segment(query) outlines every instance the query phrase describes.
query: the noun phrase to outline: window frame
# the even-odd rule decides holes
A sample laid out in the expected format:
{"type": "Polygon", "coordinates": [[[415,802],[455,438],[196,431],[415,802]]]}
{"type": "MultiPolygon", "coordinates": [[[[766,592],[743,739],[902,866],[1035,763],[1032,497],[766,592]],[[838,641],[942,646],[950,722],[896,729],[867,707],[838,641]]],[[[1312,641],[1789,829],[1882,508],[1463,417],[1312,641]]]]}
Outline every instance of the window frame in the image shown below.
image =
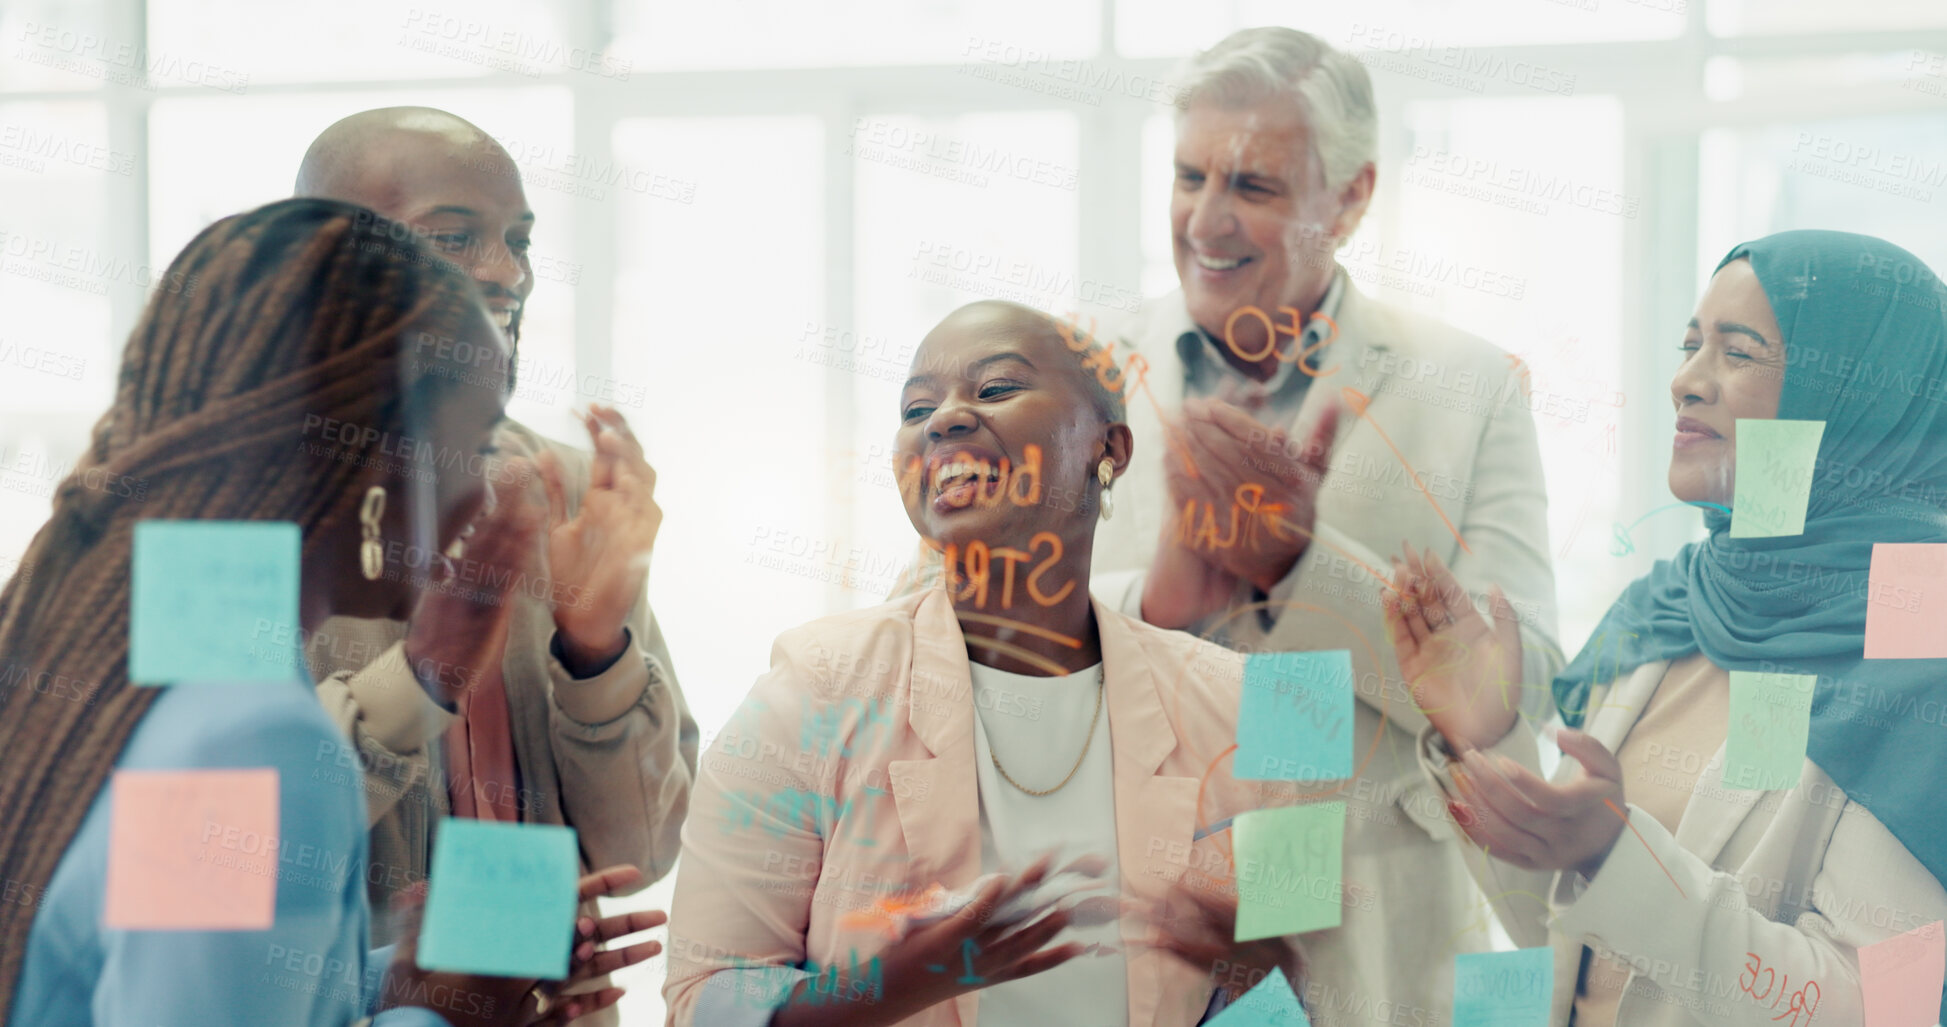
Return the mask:
{"type": "MultiPolygon", "coordinates": [[[[625,80],[559,70],[532,77],[505,72],[444,78],[251,83],[246,95],[368,93],[390,89],[459,91],[556,85],[573,95],[573,152],[608,161],[616,123],[628,118],[806,114],[824,119],[825,133],[826,321],[855,324],[854,278],[856,182],[844,145],[855,118],[863,114],[947,116],[977,112],[1059,110],[1075,115],[1080,131],[1077,275],[1100,281],[1141,281],[1140,176],[1127,171],[1141,156],[1142,125],[1155,106],[1126,98],[1098,106],[1062,101],[966,75],[954,64],[898,66],[660,71],[633,67],[625,80]]],[[[1470,54],[1574,70],[1576,95],[1613,94],[1624,109],[1624,194],[1644,196],[1644,215],[1624,229],[1623,339],[1649,340],[1688,315],[1701,274],[1696,253],[1699,139],[1706,130],[1887,114],[1940,111],[1940,101],[1890,83],[1838,89],[1822,83],[1714,102],[1705,93],[1705,63],[1714,57],[1779,58],[1929,50],[1947,53],[1947,30],[1715,37],[1707,32],[1705,0],[1690,3],[1682,33],[1665,40],[1469,47],[1470,54]]],[[[106,84],[89,90],[5,91],[6,101],[81,100],[105,105],[110,147],[135,156],[134,174],[109,177],[104,186],[112,252],[149,253],[149,114],[156,101],[211,95],[198,86],[164,83],[148,88],[106,84]]],[[[618,336],[613,274],[590,274],[577,285],[575,360],[578,375],[607,375],[618,336]]],[[[1453,98],[1452,90],[1402,76],[1377,75],[1381,170],[1398,167],[1410,147],[1402,110],[1416,100],[1453,98]]],[[[590,204],[577,204],[568,258],[591,268],[616,267],[615,220],[590,204]]],[[[1131,75],[1166,76],[1175,59],[1122,58],[1115,49],[1117,0],[1100,0],[1098,53],[1089,61],[1131,75]]],[[[1637,395],[1657,395],[1665,386],[1653,347],[1624,344],[1621,389],[1637,395]]],[[[1624,494],[1654,494],[1662,487],[1663,455],[1653,447],[1624,447],[1624,494]]],[[[853,410],[846,371],[826,369],[826,432],[831,441],[851,438],[853,410]]],[[[103,31],[115,37],[147,39],[145,0],[107,0],[103,31]]],[[[571,3],[564,32],[574,38],[608,41],[610,2],[571,3]]],[[[1628,404],[1622,428],[1625,438],[1654,438],[1664,426],[1654,403],[1628,404]]],[[[1386,245],[1402,244],[1396,197],[1383,176],[1373,206],[1386,245]]],[[[1644,547],[1662,552],[1682,542],[1689,528],[1669,518],[1642,526],[1644,547]]],[[[110,311],[114,339],[125,338],[142,312],[139,297],[115,296],[110,311]]],[[[1473,97],[1536,96],[1531,90],[1496,79],[1473,97]]],[[[834,499],[826,523],[845,523],[841,500],[834,499]]],[[[843,590],[834,584],[828,597],[834,609],[846,605],[843,590]]]]}

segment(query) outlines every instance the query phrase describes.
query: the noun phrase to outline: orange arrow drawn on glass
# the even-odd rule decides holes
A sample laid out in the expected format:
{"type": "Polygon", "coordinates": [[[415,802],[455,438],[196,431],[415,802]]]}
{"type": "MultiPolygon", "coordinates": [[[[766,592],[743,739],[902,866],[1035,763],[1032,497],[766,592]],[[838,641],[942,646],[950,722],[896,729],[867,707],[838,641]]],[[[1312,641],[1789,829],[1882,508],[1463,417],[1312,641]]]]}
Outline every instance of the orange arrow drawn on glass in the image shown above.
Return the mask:
{"type": "Polygon", "coordinates": [[[1444,523],[1461,549],[1471,555],[1471,549],[1434,498],[1414,468],[1377,422],[1369,416],[1370,397],[1356,388],[1348,386],[1341,388],[1341,395],[1346,405],[1372,426],[1405,469],[1428,503],[1444,523]]]}

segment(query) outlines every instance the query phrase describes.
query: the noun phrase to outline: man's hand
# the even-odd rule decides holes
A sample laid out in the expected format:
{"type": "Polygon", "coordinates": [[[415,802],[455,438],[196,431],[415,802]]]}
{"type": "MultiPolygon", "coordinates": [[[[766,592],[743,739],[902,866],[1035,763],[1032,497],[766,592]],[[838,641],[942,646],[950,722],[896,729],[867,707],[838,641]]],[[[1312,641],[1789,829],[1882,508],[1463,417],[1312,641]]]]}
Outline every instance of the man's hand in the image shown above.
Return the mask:
{"type": "Polygon", "coordinates": [[[1236,593],[1237,578],[1228,571],[1213,565],[1179,539],[1176,525],[1172,522],[1166,528],[1146,573],[1140,611],[1142,619],[1148,623],[1168,629],[1190,630],[1227,609],[1236,593]]]}
{"type": "Polygon", "coordinates": [[[1292,448],[1285,430],[1265,427],[1240,408],[1218,400],[1191,399],[1183,404],[1181,420],[1165,460],[1173,514],[1181,519],[1188,503],[1192,519],[1179,533],[1202,559],[1268,593],[1291,569],[1311,542],[1319,490],[1326,472],[1337,422],[1337,407],[1328,407],[1301,448],[1292,448]],[[1213,531],[1203,531],[1207,519],[1213,531]]]}
{"type": "Polygon", "coordinates": [[[403,651],[417,678],[435,700],[449,707],[491,667],[499,666],[507,640],[514,591],[535,568],[539,538],[548,521],[548,504],[532,464],[517,456],[501,462],[489,480],[504,483],[498,490],[489,486],[489,498],[474,521],[461,559],[467,570],[454,579],[422,590],[409,621],[403,651]]]}
{"type": "Polygon", "coordinates": [[[656,475],[622,415],[612,407],[594,405],[584,417],[594,453],[589,484],[574,518],[567,518],[565,490],[551,455],[543,454],[541,467],[551,510],[547,555],[556,595],[555,621],[564,664],[575,678],[590,677],[609,667],[627,646],[624,626],[647,581],[650,555],[663,515],[653,499],[656,475]]]}

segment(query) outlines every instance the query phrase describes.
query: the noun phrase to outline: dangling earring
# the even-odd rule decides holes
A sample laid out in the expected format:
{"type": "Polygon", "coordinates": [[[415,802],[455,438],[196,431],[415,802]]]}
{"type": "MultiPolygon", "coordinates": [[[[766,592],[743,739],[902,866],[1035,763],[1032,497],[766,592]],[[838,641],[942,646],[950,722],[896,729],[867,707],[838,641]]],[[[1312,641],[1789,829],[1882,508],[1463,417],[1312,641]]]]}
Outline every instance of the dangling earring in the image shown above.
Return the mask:
{"type": "Polygon", "coordinates": [[[383,572],[384,553],[380,538],[380,521],[385,510],[387,495],[384,487],[375,485],[368,489],[363,501],[359,517],[362,529],[362,541],[360,547],[361,570],[366,580],[377,580],[383,572]]]}
{"type": "Polygon", "coordinates": [[[1105,456],[1098,464],[1097,477],[1102,489],[1100,500],[1100,518],[1105,521],[1111,519],[1113,514],[1113,503],[1110,489],[1114,478],[1114,471],[1112,459],[1105,456]]]}

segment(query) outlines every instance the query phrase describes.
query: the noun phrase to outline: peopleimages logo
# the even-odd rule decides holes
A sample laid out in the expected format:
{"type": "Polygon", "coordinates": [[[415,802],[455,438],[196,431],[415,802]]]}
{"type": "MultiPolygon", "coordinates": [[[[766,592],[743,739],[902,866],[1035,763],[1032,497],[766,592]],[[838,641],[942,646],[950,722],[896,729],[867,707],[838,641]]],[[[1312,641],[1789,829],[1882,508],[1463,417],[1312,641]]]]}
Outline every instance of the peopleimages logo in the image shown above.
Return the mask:
{"type": "Polygon", "coordinates": [[[1346,41],[1349,47],[1361,48],[1351,56],[1371,68],[1480,93],[1485,91],[1486,80],[1497,79],[1516,86],[1562,96],[1574,95],[1576,75],[1521,59],[1512,60],[1490,51],[1444,45],[1419,33],[1354,22],[1346,41]]]}
{"type": "Polygon", "coordinates": [[[1791,156],[1783,163],[1786,170],[1924,202],[1932,202],[1933,189],[1947,184],[1947,160],[1887,150],[1879,146],[1829,134],[1798,132],[1795,136],[1791,156]]]}
{"type": "Polygon", "coordinates": [[[858,117],[845,153],[860,159],[983,187],[988,186],[991,175],[1074,192],[1080,178],[1076,169],[1029,154],[1015,152],[1007,147],[951,137],[881,118],[858,117]]]}
{"type": "Polygon", "coordinates": [[[919,240],[908,277],[991,298],[1011,300],[1035,307],[1047,307],[1052,300],[1073,298],[1081,302],[1128,312],[1138,311],[1143,303],[1141,293],[993,252],[981,251],[942,240],[919,240]]]}
{"type": "MultiPolygon", "coordinates": [[[[687,205],[694,202],[698,182],[613,158],[600,158],[573,151],[561,152],[551,143],[528,141],[513,137],[497,138],[503,149],[525,175],[528,184],[586,199],[606,200],[610,188],[687,205]]],[[[506,172],[505,166],[491,155],[481,155],[470,166],[489,173],[506,172]]]]}
{"type": "Polygon", "coordinates": [[[1342,262],[1356,279],[1361,270],[1393,271],[1432,285],[1450,285],[1509,300],[1521,300],[1528,282],[1525,277],[1481,267],[1437,253],[1413,247],[1388,247],[1375,240],[1366,239],[1350,243],[1343,252],[1342,262]]]}
{"type": "Polygon", "coordinates": [[[1641,202],[1616,191],[1552,172],[1509,164],[1488,158],[1416,145],[1406,164],[1409,169],[1405,178],[1411,183],[1544,214],[1551,202],[1562,202],[1587,211],[1635,219],[1641,202]],[[1467,186],[1483,186],[1483,192],[1464,191],[1467,186]]]}
{"type": "Polygon", "coordinates": [[[1098,107],[1103,94],[1118,95],[1173,107],[1180,106],[1188,100],[1180,87],[1164,78],[1128,73],[1121,68],[1084,59],[1058,59],[1034,47],[970,36],[962,54],[979,62],[962,65],[962,71],[971,75],[1098,107]]]}
{"type": "Polygon", "coordinates": [[[41,132],[31,127],[15,124],[0,126],[0,163],[39,173],[43,172],[48,161],[126,176],[134,173],[134,155],[55,132],[41,132]]]}
{"type": "Polygon", "coordinates": [[[552,66],[627,82],[633,69],[631,61],[614,59],[602,51],[571,46],[513,27],[493,24],[466,17],[414,7],[408,10],[399,45],[424,52],[530,76],[539,74],[533,65],[552,66]]]}
{"type": "Polygon", "coordinates": [[[105,294],[110,283],[143,290],[153,289],[173,295],[193,295],[197,276],[178,271],[158,270],[145,263],[136,263],[125,258],[109,257],[88,248],[0,229],[0,270],[10,273],[95,294],[105,294]]]}
{"type": "Polygon", "coordinates": [[[240,94],[247,90],[249,74],[199,59],[152,50],[123,41],[119,42],[95,33],[26,21],[11,54],[13,58],[124,86],[153,90],[156,81],[172,81],[240,94]]]}

